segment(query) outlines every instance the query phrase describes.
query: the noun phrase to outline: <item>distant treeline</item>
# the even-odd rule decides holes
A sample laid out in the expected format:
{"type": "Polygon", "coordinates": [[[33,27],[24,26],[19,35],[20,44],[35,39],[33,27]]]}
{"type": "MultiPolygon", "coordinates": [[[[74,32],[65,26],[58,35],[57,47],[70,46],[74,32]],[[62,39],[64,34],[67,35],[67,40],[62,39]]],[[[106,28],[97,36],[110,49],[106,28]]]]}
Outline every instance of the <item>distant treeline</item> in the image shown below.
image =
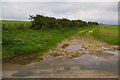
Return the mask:
{"type": "Polygon", "coordinates": [[[40,29],[53,29],[57,28],[55,29],[64,28],[73,28],[86,26],[93,25],[99,25],[99,23],[97,22],[90,22],[92,21],[87,22],[80,20],[70,20],[65,18],[59,19],[53,18],[55,17],[50,17],[37,14],[38,15],[33,16],[35,15],[30,15],[30,19],[32,23],[30,24],[32,24],[30,28],[33,29],[39,30],[40,29]]]}

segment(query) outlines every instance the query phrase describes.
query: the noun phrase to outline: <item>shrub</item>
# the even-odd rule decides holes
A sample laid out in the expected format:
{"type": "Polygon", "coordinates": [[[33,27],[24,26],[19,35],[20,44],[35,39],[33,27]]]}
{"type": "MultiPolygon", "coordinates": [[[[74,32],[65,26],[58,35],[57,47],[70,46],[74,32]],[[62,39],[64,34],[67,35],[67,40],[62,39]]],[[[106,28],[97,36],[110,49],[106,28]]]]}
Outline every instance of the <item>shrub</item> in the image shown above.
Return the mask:
{"type": "Polygon", "coordinates": [[[53,29],[58,28],[56,29],[63,28],[68,28],[81,27],[91,25],[98,25],[98,23],[96,22],[88,22],[88,23],[84,21],[80,20],[70,20],[65,18],[61,19],[57,19],[53,17],[49,17],[37,14],[36,16],[32,15],[30,15],[30,19],[32,23],[32,26],[29,28],[38,30],[41,29],[53,29]]]}

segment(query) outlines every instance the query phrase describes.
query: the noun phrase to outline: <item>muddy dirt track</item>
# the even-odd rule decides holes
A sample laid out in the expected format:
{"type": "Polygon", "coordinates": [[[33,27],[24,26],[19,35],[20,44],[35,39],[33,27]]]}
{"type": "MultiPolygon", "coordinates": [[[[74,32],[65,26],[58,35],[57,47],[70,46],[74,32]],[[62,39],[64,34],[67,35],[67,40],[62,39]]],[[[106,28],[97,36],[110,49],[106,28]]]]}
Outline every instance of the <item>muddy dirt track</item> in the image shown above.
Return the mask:
{"type": "MultiPolygon", "coordinates": [[[[31,54],[31,59],[29,55],[27,59],[26,56],[20,56],[10,60],[12,61],[7,61],[3,63],[3,77],[6,78],[47,78],[117,78],[118,76],[118,53],[117,46],[113,45],[110,45],[103,41],[97,40],[93,38],[93,37],[88,34],[92,32],[93,31],[89,31],[87,35],[83,37],[80,37],[79,34],[74,35],[68,39],[61,41],[63,42],[58,43],[56,47],[55,48],[50,50],[43,55],[41,56],[35,56],[33,57],[31,54]],[[33,59],[34,57],[36,59],[33,59]]],[[[81,33],[80,31],[79,33],[81,33]]]]}

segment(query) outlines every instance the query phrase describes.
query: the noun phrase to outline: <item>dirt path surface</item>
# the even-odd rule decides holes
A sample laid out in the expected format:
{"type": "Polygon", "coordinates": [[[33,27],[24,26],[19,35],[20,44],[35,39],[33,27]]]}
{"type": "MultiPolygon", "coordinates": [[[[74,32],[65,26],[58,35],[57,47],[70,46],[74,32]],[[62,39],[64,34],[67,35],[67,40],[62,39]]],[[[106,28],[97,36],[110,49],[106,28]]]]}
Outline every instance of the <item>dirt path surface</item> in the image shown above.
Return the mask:
{"type": "Polygon", "coordinates": [[[30,59],[27,59],[26,61],[25,56],[24,56],[12,59],[11,62],[7,62],[3,63],[3,77],[8,78],[13,77],[17,78],[15,77],[36,78],[117,78],[118,76],[118,50],[118,46],[109,45],[103,41],[97,40],[91,36],[90,37],[90,33],[92,33],[92,30],[88,31],[88,33],[84,36],[80,37],[79,34],[85,31],[87,30],[81,31],[75,35],[74,35],[68,39],[61,41],[63,42],[58,43],[56,47],[55,48],[50,50],[45,54],[41,56],[35,56],[34,58],[36,59],[31,58],[34,57],[32,55],[30,59]],[[42,59],[44,60],[41,60],[42,59]],[[23,64],[24,63],[26,64],[23,64]]]}

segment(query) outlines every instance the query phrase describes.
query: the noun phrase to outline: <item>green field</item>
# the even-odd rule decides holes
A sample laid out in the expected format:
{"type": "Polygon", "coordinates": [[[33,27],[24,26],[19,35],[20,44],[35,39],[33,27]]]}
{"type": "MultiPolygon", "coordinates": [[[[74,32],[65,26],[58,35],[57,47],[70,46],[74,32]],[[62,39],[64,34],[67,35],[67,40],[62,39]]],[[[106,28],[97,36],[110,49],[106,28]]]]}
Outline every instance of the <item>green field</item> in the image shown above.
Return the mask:
{"type": "Polygon", "coordinates": [[[13,29],[11,30],[16,29],[28,29],[29,28],[31,24],[30,23],[32,22],[28,21],[18,21],[6,20],[2,20],[2,26],[3,24],[2,29],[7,30],[5,29],[9,30],[13,29]]]}
{"type": "Polygon", "coordinates": [[[117,39],[119,38],[118,31],[118,26],[116,25],[99,25],[98,28],[95,29],[92,34],[95,38],[103,40],[110,44],[114,44],[115,45],[120,44],[119,40],[117,39]]]}
{"type": "Polygon", "coordinates": [[[37,54],[41,54],[49,49],[54,47],[57,43],[66,38],[67,38],[72,35],[81,30],[85,29],[86,27],[75,28],[69,29],[58,29],[42,30],[44,29],[40,30],[37,30],[29,29],[28,23],[29,23],[31,22],[21,21],[23,22],[17,21],[3,21],[4,26],[3,24],[2,37],[3,42],[2,47],[3,45],[2,55],[3,59],[9,58],[13,57],[17,55],[33,53],[37,54]],[[8,25],[7,27],[5,26],[8,25]],[[26,26],[23,26],[24,25],[26,26]],[[20,28],[21,27],[23,28],[20,28]]]}
{"type": "Polygon", "coordinates": [[[1,20],[4,24],[4,22],[7,23],[13,24],[18,23],[30,23],[30,21],[21,21],[9,20],[1,20]]]}

